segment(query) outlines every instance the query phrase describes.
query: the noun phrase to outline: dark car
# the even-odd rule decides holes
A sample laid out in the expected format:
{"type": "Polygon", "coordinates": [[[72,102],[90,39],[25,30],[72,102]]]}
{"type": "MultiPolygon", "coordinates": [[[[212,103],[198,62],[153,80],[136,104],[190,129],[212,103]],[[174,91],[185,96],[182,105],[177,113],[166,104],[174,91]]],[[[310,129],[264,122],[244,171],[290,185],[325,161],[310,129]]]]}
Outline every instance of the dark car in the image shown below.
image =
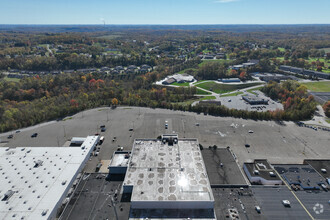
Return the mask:
{"type": "Polygon", "coordinates": [[[33,133],[31,136],[31,138],[37,137],[38,135],[38,133],[33,133]]]}
{"type": "Polygon", "coordinates": [[[6,138],[11,139],[13,138],[13,137],[12,133],[11,135],[10,135],[6,138]]]}
{"type": "Polygon", "coordinates": [[[245,144],[245,147],[248,148],[251,146],[249,144],[245,144]]]}
{"type": "Polygon", "coordinates": [[[103,126],[101,129],[101,132],[105,132],[106,130],[105,126],[104,128],[103,126]]]}

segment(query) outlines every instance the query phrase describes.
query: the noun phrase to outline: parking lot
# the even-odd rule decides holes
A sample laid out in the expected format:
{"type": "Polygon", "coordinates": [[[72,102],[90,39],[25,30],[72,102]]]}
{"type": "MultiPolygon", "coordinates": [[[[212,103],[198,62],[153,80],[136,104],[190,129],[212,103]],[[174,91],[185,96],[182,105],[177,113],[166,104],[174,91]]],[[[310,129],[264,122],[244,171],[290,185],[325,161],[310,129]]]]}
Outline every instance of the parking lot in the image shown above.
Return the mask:
{"type": "Polygon", "coordinates": [[[267,158],[270,163],[302,163],[305,158],[318,159],[330,158],[330,152],[327,147],[330,139],[327,131],[320,130],[316,131],[312,129],[297,126],[296,124],[289,122],[282,124],[278,124],[272,121],[257,121],[231,118],[229,117],[217,117],[187,112],[169,110],[131,107],[120,107],[116,109],[103,108],[94,109],[79,113],[62,121],[49,122],[45,124],[25,129],[21,129],[20,133],[11,132],[0,135],[1,139],[8,142],[0,144],[4,147],[27,146],[37,147],[44,146],[63,146],[65,142],[73,137],[82,137],[99,133],[106,138],[101,147],[98,157],[92,157],[85,170],[94,172],[96,165],[102,160],[109,160],[114,151],[119,147],[123,147],[124,150],[131,150],[134,138],[155,138],[160,135],[166,133],[178,133],[180,138],[198,138],[199,142],[205,147],[216,145],[225,148],[229,146],[241,166],[245,162],[251,161],[254,159],[267,158]],[[105,125],[106,131],[100,132],[100,125],[105,125]],[[29,137],[37,131],[38,136],[34,138],[29,137]],[[14,133],[12,139],[7,139],[7,135],[14,133]],[[249,148],[245,148],[245,144],[250,144],[249,148]],[[164,128],[167,122],[168,128],[164,128]],[[249,133],[250,129],[254,133],[249,133]]]}

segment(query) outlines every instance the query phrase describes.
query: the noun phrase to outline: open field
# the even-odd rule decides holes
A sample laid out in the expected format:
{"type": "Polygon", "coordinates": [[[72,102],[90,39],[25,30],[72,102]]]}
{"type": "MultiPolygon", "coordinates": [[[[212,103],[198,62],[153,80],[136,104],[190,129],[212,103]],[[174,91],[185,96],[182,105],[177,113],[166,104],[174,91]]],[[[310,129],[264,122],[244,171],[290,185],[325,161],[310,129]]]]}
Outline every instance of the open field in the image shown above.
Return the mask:
{"type": "Polygon", "coordinates": [[[278,46],[278,50],[282,51],[280,52],[285,52],[287,50],[285,48],[279,47],[278,46]]]}
{"type": "Polygon", "coordinates": [[[300,83],[306,86],[308,90],[310,90],[312,92],[330,92],[330,81],[318,81],[320,82],[316,82],[300,83]]]}
{"type": "Polygon", "coordinates": [[[186,68],[188,69],[184,69],[176,73],[178,74],[182,74],[189,70],[195,71],[198,69],[192,68],[186,68]]]}
{"type": "Polygon", "coordinates": [[[204,65],[209,62],[213,62],[224,63],[230,63],[233,61],[229,60],[222,59],[219,59],[215,60],[203,60],[202,63],[201,62],[198,66],[200,67],[204,65]]]}
{"type": "Polygon", "coordinates": [[[8,78],[7,76],[2,79],[9,82],[18,82],[21,80],[17,78],[8,78]]]}
{"type": "Polygon", "coordinates": [[[243,89],[249,87],[250,87],[262,84],[263,83],[258,83],[240,84],[235,85],[231,84],[220,84],[213,82],[206,82],[196,85],[196,86],[207,90],[212,91],[216,93],[225,93],[233,91],[239,89],[243,89]]]}
{"type": "Polygon", "coordinates": [[[131,107],[120,107],[116,109],[112,109],[104,107],[85,111],[72,116],[72,119],[64,121],[55,121],[25,129],[21,129],[21,133],[14,133],[13,139],[6,138],[11,132],[1,134],[0,137],[3,141],[10,141],[7,143],[1,143],[2,147],[31,146],[35,147],[44,146],[63,146],[65,142],[73,137],[82,137],[100,132],[99,125],[106,125],[107,131],[100,134],[105,137],[105,141],[101,146],[100,154],[96,157],[92,157],[86,168],[87,171],[94,171],[96,164],[103,160],[109,160],[112,154],[119,146],[123,146],[125,150],[130,150],[134,139],[137,138],[155,138],[162,134],[178,133],[180,138],[198,138],[199,142],[205,147],[216,145],[219,147],[225,147],[229,146],[238,159],[240,166],[244,162],[259,158],[267,158],[272,163],[300,163],[306,158],[330,158],[330,152],[328,149],[328,144],[330,140],[329,133],[321,130],[316,131],[312,129],[298,126],[291,122],[281,125],[271,121],[258,121],[238,119],[227,117],[216,117],[187,112],[158,109],[131,107]],[[37,138],[30,137],[35,131],[39,134],[37,138]],[[244,148],[245,143],[250,144],[251,148],[244,148]],[[168,121],[168,129],[164,128],[165,121],[168,121]],[[254,130],[252,134],[247,131],[254,130]],[[134,131],[128,131],[131,127],[134,131]],[[195,125],[199,122],[199,126],[195,125]],[[113,137],[117,138],[113,141],[113,137]]]}

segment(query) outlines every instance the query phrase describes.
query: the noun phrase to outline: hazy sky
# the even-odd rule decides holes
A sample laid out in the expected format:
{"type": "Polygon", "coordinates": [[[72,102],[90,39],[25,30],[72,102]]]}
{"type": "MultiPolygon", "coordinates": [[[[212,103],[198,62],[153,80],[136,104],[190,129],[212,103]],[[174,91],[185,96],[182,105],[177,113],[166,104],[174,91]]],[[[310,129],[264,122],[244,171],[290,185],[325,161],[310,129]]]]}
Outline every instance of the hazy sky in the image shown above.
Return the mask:
{"type": "Polygon", "coordinates": [[[330,24],[330,0],[0,0],[0,24],[102,24],[104,20],[106,24],[330,24]]]}

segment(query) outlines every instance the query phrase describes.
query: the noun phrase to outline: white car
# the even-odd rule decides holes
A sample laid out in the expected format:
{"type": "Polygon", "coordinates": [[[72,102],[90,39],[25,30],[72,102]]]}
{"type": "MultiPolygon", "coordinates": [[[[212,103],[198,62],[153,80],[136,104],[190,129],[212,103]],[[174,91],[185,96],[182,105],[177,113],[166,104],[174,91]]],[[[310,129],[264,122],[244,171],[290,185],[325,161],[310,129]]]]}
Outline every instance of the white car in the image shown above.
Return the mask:
{"type": "Polygon", "coordinates": [[[252,130],[247,131],[250,133],[254,133],[254,131],[252,130]]]}
{"type": "Polygon", "coordinates": [[[282,204],[286,207],[291,207],[290,201],[288,200],[282,200],[282,204]]]}

